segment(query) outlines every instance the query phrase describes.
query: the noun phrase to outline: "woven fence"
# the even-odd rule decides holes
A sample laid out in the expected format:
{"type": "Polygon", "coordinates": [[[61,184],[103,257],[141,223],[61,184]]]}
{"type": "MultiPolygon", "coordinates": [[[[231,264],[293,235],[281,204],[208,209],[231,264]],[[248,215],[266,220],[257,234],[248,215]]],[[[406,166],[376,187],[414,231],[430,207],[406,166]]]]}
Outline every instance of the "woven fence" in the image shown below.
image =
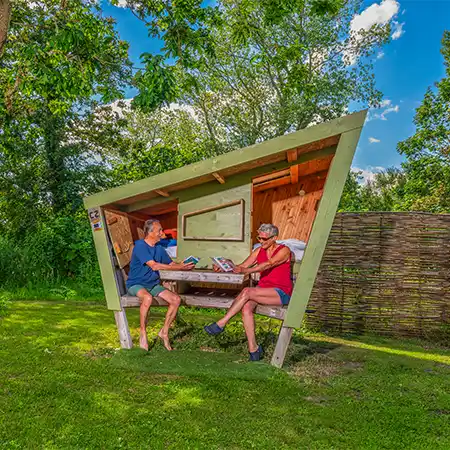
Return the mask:
{"type": "Polygon", "coordinates": [[[312,312],[306,316],[307,325],[316,329],[350,333],[373,332],[394,335],[405,335],[425,337],[439,337],[450,336],[450,215],[438,215],[423,213],[379,213],[343,213],[336,216],[308,307],[312,312]]]}

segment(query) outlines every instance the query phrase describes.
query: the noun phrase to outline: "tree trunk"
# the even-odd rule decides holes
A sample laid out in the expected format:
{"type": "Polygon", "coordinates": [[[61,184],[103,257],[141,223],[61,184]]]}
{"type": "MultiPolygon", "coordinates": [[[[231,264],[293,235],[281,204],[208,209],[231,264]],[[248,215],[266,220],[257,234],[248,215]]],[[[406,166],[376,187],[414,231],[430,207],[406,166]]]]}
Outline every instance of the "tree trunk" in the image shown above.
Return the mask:
{"type": "Polygon", "coordinates": [[[63,152],[61,148],[61,133],[63,125],[59,119],[54,118],[50,112],[47,112],[47,116],[44,123],[44,140],[47,168],[47,188],[50,195],[52,209],[55,214],[63,210],[66,206],[65,185],[67,180],[65,180],[65,160],[63,152]]]}
{"type": "Polygon", "coordinates": [[[11,13],[11,5],[10,0],[0,0],[0,58],[3,53],[3,50],[6,42],[9,25],[11,13]]]}

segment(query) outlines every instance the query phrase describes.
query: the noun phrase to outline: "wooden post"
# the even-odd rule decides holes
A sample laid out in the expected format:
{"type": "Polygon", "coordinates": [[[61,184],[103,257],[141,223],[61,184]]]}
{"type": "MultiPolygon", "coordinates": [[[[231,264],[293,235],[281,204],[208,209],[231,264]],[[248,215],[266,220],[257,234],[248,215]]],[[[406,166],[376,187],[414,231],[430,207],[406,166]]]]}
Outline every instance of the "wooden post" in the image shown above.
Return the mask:
{"type": "Polygon", "coordinates": [[[114,311],[114,315],[118,331],[121,348],[130,349],[134,346],[133,345],[130,332],[126,315],[125,310],[123,308],[119,311],[114,311]]]}
{"type": "Polygon", "coordinates": [[[276,346],[274,353],[272,357],[271,364],[276,367],[281,368],[284,362],[285,356],[292,336],[293,328],[287,327],[282,324],[278,338],[276,346]]]}

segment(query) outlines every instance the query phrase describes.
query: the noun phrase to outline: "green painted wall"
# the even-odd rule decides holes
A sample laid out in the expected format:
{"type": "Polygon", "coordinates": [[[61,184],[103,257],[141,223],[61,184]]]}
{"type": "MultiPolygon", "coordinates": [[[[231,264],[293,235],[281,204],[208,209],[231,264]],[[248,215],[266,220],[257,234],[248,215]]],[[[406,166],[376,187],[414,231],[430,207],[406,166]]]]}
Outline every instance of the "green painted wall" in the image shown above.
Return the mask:
{"type": "MultiPolygon", "coordinates": [[[[178,259],[182,259],[190,255],[202,258],[198,266],[211,266],[210,256],[224,256],[232,259],[236,262],[240,263],[249,255],[251,244],[250,234],[251,230],[251,203],[252,189],[251,179],[247,174],[230,178],[224,186],[216,182],[209,183],[198,188],[193,188],[179,194],[179,212],[178,259]],[[240,199],[244,199],[244,239],[240,241],[220,241],[184,240],[181,235],[183,214],[206,208],[218,206],[240,199]]],[[[187,235],[202,236],[224,236],[239,235],[240,211],[240,206],[234,206],[211,212],[187,218],[187,235]]]]}

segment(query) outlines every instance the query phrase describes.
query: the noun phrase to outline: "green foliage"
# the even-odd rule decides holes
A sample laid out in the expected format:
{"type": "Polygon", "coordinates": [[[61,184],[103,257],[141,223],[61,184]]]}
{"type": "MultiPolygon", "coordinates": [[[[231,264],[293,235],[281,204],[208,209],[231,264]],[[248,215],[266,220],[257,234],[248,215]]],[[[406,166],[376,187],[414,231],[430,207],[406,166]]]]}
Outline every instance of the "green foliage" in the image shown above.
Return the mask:
{"type": "Polygon", "coordinates": [[[416,209],[437,212],[450,212],[450,76],[450,31],[446,31],[443,36],[441,52],[443,56],[446,75],[443,79],[436,83],[436,90],[428,89],[421,105],[417,108],[414,123],[416,127],[416,133],[404,141],[398,144],[398,151],[406,156],[407,160],[403,166],[408,178],[408,182],[405,187],[407,209],[416,209]]]}
{"type": "Polygon", "coordinates": [[[376,90],[371,65],[367,56],[371,56],[378,47],[388,41],[389,27],[376,27],[357,36],[350,32],[350,21],[361,4],[357,0],[342,5],[340,1],[312,1],[294,0],[289,2],[248,0],[242,1],[227,0],[221,3],[222,21],[211,28],[211,35],[216,53],[212,56],[202,53],[195,55],[195,65],[178,68],[178,83],[182,91],[181,102],[192,107],[217,148],[227,149],[247,146],[292,131],[304,128],[312,123],[330,120],[344,114],[350,102],[355,101],[371,106],[377,104],[382,94],[376,90]],[[353,55],[354,65],[349,65],[349,55],[353,55]]]}
{"type": "Polygon", "coordinates": [[[80,192],[100,189],[106,171],[74,136],[79,122],[98,103],[93,100],[94,95],[101,102],[109,102],[119,97],[131,74],[127,56],[128,44],[120,40],[111,20],[103,17],[93,3],[80,0],[65,2],[50,0],[31,2],[20,0],[14,2],[8,39],[0,66],[0,87],[3,94],[0,98],[0,118],[2,130],[0,137],[0,219],[6,233],[20,235],[35,228],[51,214],[72,213],[81,206],[80,192]]]}
{"type": "Polygon", "coordinates": [[[67,279],[76,279],[88,286],[101,286],[100,272],[98,266],[89,223],[83,211],[71,217],[62,216],[53,217],[49,220],[40,223],[33,233],[25,234],[22,240],[4,237],[0,237],[0,284],[7,286],[29,286],[34,283],[38,285],[45,283],[52,285],[67,279]]]}

